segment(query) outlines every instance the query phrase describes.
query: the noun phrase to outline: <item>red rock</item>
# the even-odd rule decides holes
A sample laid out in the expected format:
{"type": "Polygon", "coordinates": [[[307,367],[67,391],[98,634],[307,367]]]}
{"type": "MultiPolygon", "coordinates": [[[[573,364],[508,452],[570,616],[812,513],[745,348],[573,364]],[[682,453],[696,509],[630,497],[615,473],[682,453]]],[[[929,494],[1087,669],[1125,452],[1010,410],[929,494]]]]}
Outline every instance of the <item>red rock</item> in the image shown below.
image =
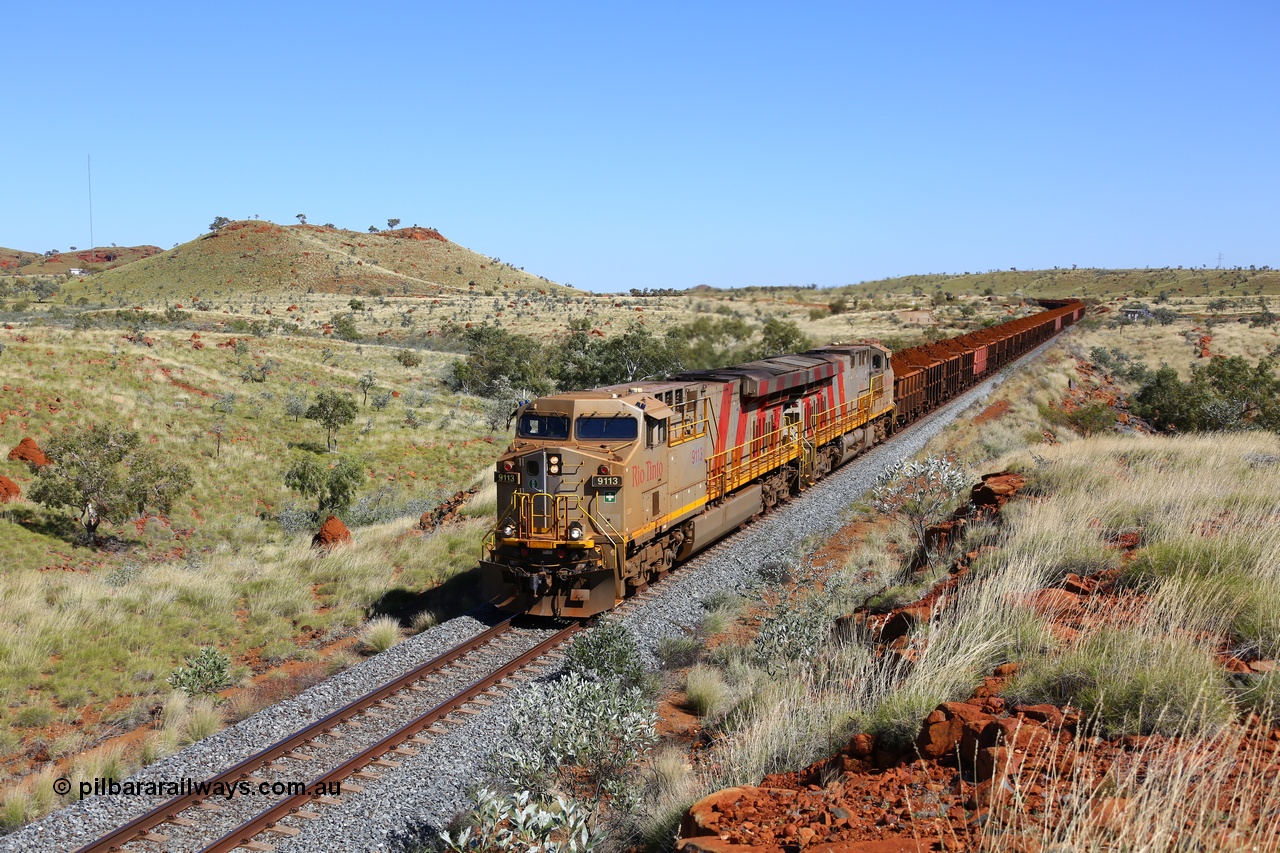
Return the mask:
{"type": "Polygon", "coordinates": [[[1023,715],[1029,719],[1058,728],[1062,726],[1064,716],[1061,710],[1050,703],[1030,706],[1015,706],[1014,713],[1023,715]]]}
{"type": "Polygon", "coordinates": [[[1088,595],[1093,593],[1096,589],[1096,581],[1084,578],[1074,573],[1068,573],[1062,584],[1062,588],[1071,593],[1079,595],[1088,595]]]}
{"type": "Polygon", "coordinates": [[[312,543],[313,548],[330,549],[341,543],[350,541],[351,537],[350,531],[340,519],[331,515],[324,522],[313,538],[312,543]]]}
{"type": "Polygon", "coordinates": [[[777,850],[775,846],[759,846],[738,844],[722,839],[718,836],[700,836],[683,839],[677,843],[676,849],[685,853],[762,853],[769,850],[777,850]]]}
{"type": "Polygon", "coordinates": [[[19,487],[10,479],[0,474],[0,504],[6,503],[20,499],[21,495],[19,487]]]}
{"type": "Polygon", "coordinates": [[[894,613],[885,623],[880,632],[880,641],[884,643],[891,643],[910,634],[917,625],[928,623],[931,615],[931,607],[927,604],[917,604],[902,608],[894,613]]]}
{"type": "Polygon", "coordinates": [[[1005,471],[983,475],[981,484],[975,485],[971,491],[970,500],[977,506],[999,507],[1026,484],[1026,478],[1021,475],[1005,471]]]}
{"type": "Polygon", "coordinates": [[[993,675],[998,678],[1007,678],[1016,674],[1019,668],[1019,664],[1015,662],[998,665],[993,671],[993,675]]]}
{"type": "Polygon", "coordinates": [[[975,735],[994,719],[982,708],[968,703],[948,702],[941,705],[927,716],[916,739],[916,749],[923,758],[940,758],[950,754],[961,744],[962,738],[967,728],[973,727],[975,735]]]}
{"type": "Polygon", "coordinates": [[[50,464],[51,460],[47,457],[35,441],[29,437],[24,437],[9,453],[7,458],[11,461],[23,461],[36,468],[40,468],[50,464]]]}
{"type": "Polygon", "coordinates": [[[718,826],[721,814],[748,796],[748,790],[740,787],[730,787],[713,793],[694,803],[688,810],[682,821],[680,835],[686,839],[701,836],[716,836],[719,832],[718,826]]]}
{"type": "Polygon", "coordinates": [[[1104,797],[1093,800],[1090,804],[1090,822],[1116,831],[1124,827],[1123,813],[1129,805],[1129,799],[1122,797],[1104,797]]]}
{"type": "Polygon", "coordinates": [[[847,748],[847,753],[853,757],[865,759],[869,757],[873,754],[875,747],[875,740],[873,735],[863,733],[853,736],[847,748]]]}
{"type": "Polygon", "coordinates": [[[1248,667],[1250,671],[1261,674],[1274,671],[1277,667],[1276,661],[1272,660],[1261,660],[1248,663],[1248,667]]]}
{"type": "Polygon", "coordinates": [[[1026,597],[1026,603],[1034,610],[1042,616],[1051,616],[1074,608],[1080,604],[1080,596],[1061,589],[1051,589],[1038,590],[1026,597]]]}

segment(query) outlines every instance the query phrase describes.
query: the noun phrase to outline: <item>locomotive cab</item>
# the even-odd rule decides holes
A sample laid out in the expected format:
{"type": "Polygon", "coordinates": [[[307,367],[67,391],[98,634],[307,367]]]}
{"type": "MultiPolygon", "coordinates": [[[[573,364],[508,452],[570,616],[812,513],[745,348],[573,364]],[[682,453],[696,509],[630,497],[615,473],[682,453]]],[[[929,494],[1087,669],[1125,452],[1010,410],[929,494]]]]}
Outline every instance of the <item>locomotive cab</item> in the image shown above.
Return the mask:
{"type": "Polygon", "coordinates": [[[632,482],[643,477],[659,479],[664,466],[652,458],[660,435],[665,450],[666,407],[654,397],[606,390],[591,392],[574,392],[534,400],[516,411],[516,440],[497,461],[494,475],[498,494],[498,518],[480,565],[485,588],[499,591],[493,602],[501,608],[543,615],[588,615],[612,608],[627,592],[621,567],[629,537],[623,534],[647,508],[628,498],[632,482]]]}

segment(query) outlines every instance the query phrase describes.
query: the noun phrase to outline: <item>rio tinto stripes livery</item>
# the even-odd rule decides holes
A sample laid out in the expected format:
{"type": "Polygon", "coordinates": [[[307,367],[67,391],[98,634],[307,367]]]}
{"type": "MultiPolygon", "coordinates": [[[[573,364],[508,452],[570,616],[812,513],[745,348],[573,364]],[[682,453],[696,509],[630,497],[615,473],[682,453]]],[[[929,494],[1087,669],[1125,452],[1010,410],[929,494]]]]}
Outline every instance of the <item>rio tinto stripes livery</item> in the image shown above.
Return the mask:
{"type": "Polygon", "coordinates": [[[543,615],[588,617],[604,611],[666,573],[675,564],[784,500],[1043,342],[1081,317],[1084,305],[1075,301],[1044,303],[1047,311],[959,337],[894,353],[875,343],[835,345],[719,369],[679,373],[669,378],[552,395],[528,402],[515,413],[516,438],[495,469],[499,511],[480,564],[487,594],[501,609],[543,615]]]}

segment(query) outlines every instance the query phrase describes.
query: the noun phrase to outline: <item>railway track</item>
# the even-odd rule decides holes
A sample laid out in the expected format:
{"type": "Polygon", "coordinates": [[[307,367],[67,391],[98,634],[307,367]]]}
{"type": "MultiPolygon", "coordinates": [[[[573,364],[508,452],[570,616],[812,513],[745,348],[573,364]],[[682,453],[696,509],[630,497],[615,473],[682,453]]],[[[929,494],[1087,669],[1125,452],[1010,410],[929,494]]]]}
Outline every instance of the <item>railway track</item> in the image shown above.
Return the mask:
{"type": "Polygon", "coordinates": [[[75,853],[102,853],[127,850],[186,849],[215,853],[241,848],[265,852],[275,848],[256,837],[266,832],[289,836],[300,830],[281,821],[288,816],[300,821],[322,817],[312,807],[338,804],[336,797],[312,793],[318,790],[361,792],[360,781],[377,781],[381,771],[398,769],[397,757],[408,756],[446,730],[442,726],[460,723],[459,715],[473,714],[496,698],[582,628],[576,623],[562,628],[523,651],[511,649],[513,637],[523,637],[527,645],[530,631],[514,627],[509,617],[485,631],[206,780],[202,791],[177,796],[81,848],[75,853]],[[236,816],[232,828],[210,830],[208,826],[227,823],[221,814],[251,800],[246,797],[224,799],[206,792],[229,786],[273,784],[269,776],[301,769],[308,772],[305,791],[288,795],[246,819],[236,816]],[[460,689],[446,690],[447,696],[418,711],[419,694],[438,694],[440,686],[478,668],[485,673],[480,677],[464,676],[460,689]],[[506,660],[495,666],[488,659],[495,655],[506,660]],[[409,721],[398,724],[391,721],[392,715],[409,721]]]}
{"type": "MultiPolygon", "coordinates": [[[[277,799],[270,807],[247,814],[247,796],[223,803],[209,794],[194,793],[174,798],[78,849],[76,853],[111,851],[197,850],[206,853],[243,849],[267,852],[275,849],[264,835],[292,836],[299,833],[296,823],[324,817],[314,808],[339,805],[340,799],[313,793],[320,784],[340,783],[342,792],[362,793],[362,781],[374,782],[399,766],[398,757],[407,757],[445,731],[442,726],[455,724],[489,704],[525,672],[533,669],[583,627],[576,623],[557,631],[521,652],[501,652],[501,638],[529,634],[508,618],[208,779],[206,784],[268,781],[268,775],[307,770],[306,792],[277,799]],[[480,662],[485,650],[508,657],[499,667],[480,662]],[[345,734],[350,728],[365,736],[360,746],[350,747],[345,734]],[[432,698],[425,709],[410,709],[416,700],[429,693],[432,698]],[[457,689],[440,691],[451,676],[457,689]],[[476,679],[468,674],[480,668],[486,674],[476,679]]],[[[678,569],[735,551],[740,533],[723,539],[678,569]]],[[[611,612],[618,615],[661,594],[659,580],[611,612]]],[[[933,412],[896,431],[890,441],[911,432],[931,419],[933,412]]]]}

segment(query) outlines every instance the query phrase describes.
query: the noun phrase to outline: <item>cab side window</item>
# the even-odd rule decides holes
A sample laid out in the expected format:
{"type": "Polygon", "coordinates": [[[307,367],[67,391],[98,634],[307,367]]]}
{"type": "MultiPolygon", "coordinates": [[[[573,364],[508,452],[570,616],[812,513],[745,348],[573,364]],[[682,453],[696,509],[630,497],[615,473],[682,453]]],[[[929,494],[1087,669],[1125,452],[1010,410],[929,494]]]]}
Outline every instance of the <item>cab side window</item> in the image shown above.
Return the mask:
{"type": "Polygon", "coordinates": [[[667,443],[667,420],[645,416],[647,443],[647,448],[653,448],[667,443]]]}

